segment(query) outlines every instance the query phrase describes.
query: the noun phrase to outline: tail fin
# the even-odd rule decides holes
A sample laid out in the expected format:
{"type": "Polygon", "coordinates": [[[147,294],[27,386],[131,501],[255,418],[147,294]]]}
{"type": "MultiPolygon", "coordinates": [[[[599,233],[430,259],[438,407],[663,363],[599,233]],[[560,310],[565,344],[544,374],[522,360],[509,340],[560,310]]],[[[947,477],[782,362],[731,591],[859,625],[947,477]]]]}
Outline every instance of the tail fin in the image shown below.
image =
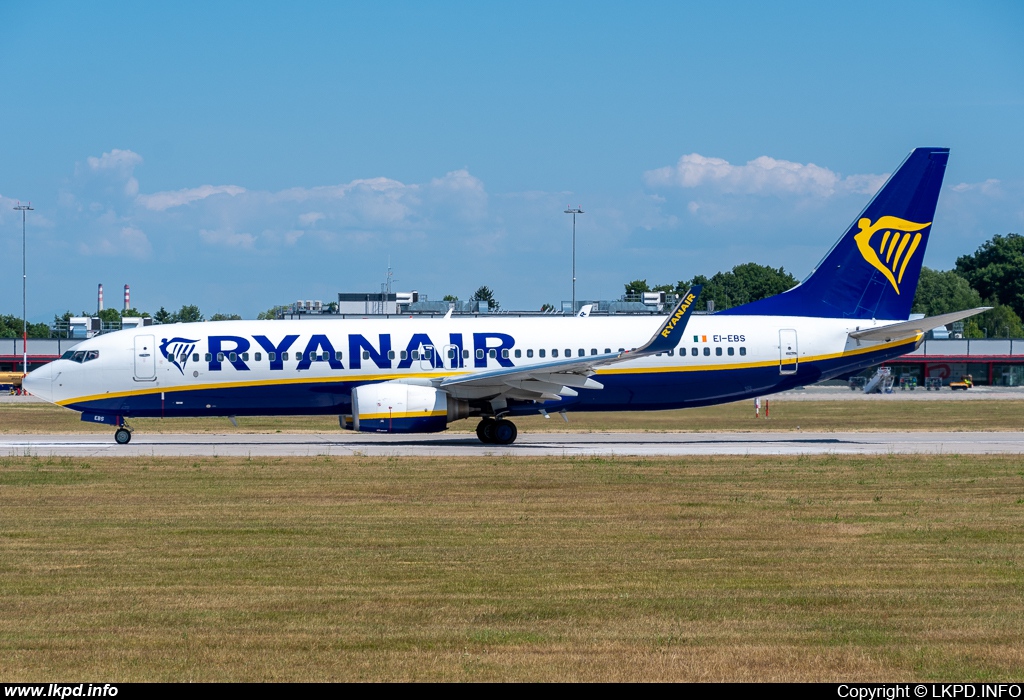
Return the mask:
{"type": "Polygon", "coordinates": [[[870,202],[855,222],[806,279],[798,286],[781,294],[720,312],[726,315],[775,315],[900,320],[909,317],[949,152],[947,148],[917,148],[911,153],[870,202]]]}

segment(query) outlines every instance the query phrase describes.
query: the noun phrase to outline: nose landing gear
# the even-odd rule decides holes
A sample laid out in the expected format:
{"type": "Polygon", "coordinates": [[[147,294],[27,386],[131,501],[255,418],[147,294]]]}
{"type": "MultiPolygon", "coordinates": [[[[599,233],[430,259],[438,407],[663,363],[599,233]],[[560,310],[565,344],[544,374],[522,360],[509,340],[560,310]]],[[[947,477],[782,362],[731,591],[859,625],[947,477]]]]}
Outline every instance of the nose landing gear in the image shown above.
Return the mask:
{"type": "Polygon", "coordinates": [[[510,445],[516,440],[518,433],[517,427],[511,421],[503,419],[484,418],[478,425],[476,431],[478,438],[485,444],[510,445]]]}

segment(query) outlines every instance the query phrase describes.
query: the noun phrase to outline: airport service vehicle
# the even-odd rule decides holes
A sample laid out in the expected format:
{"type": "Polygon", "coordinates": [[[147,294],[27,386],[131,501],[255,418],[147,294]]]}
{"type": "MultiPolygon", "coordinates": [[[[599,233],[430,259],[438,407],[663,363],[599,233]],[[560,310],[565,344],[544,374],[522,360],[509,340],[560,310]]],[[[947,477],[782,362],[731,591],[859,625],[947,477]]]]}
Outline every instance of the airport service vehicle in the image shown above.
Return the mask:
{"type": "Polygon", "coordinates": [[[956,382],[949,382],[950,389],[954,391],[959,390],[963,390],[965,391],[973,386],[973,376],[968,374],[961,377],[960,381],[956,382]]]}
{"type": "Polygon", "coordinates": [[[228,321],[144,327],[91,338],[48,365],[29,373],[24,385],[31,394],[80,412],[84,421],[114,425],[118,444],[132,439],[128,419],[138,417],[337,414],[341,428],[367,432],[424,433],[443,431],[454,420],[478,418],[477,436],[485,443],[510,445],[516,438],[515,416],[550,412],[679,409],[749,399],[849,374],[914,350],[927,330],[982,312],[977,309],[908,321],[947,160],[948,148],[917,148],[906,159],[807,278],[797,286],[778,295],[709,315],[691,315],[701,291],[697,287],[684,294],[668,317],[607,316],[455,318],[228,321]]]}

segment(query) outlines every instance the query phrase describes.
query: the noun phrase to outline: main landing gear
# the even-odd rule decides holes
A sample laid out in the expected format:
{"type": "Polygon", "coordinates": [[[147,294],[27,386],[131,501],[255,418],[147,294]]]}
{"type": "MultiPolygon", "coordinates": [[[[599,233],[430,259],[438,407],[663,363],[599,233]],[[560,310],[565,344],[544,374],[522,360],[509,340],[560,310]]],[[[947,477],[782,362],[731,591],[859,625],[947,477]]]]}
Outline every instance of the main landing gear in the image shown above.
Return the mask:
{"type": "Polygon", "coordinates": [[[125,420],[122,418],[119,426],[115,433],[115,441],[117,444],[124,445],[128,444],[131,440],[132,430],[125,420]]]}
{"type": "Polygon", "coordinates": [[[516,440],[518,433],[517,427],[510,421],[503,419],[483,418],[477,427],[476,433],[481,442],[486,444],[509,445],[516,440]]]}

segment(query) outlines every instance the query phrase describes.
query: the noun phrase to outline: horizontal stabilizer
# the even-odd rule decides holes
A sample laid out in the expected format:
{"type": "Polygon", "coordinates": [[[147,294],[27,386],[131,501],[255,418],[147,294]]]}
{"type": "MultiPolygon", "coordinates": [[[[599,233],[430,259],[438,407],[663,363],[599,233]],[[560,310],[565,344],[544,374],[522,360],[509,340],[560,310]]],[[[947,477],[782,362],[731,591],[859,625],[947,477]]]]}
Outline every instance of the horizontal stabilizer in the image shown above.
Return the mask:
{"type": "Polygon", "coordinates": [[[993,307],[981,307],[978,308],[907,321],[881,327],[850,332],[849,336],[857,340],[880,341],[890,341],[902,338],[908,338],[948,324],[979,314],[993,307]]]}

